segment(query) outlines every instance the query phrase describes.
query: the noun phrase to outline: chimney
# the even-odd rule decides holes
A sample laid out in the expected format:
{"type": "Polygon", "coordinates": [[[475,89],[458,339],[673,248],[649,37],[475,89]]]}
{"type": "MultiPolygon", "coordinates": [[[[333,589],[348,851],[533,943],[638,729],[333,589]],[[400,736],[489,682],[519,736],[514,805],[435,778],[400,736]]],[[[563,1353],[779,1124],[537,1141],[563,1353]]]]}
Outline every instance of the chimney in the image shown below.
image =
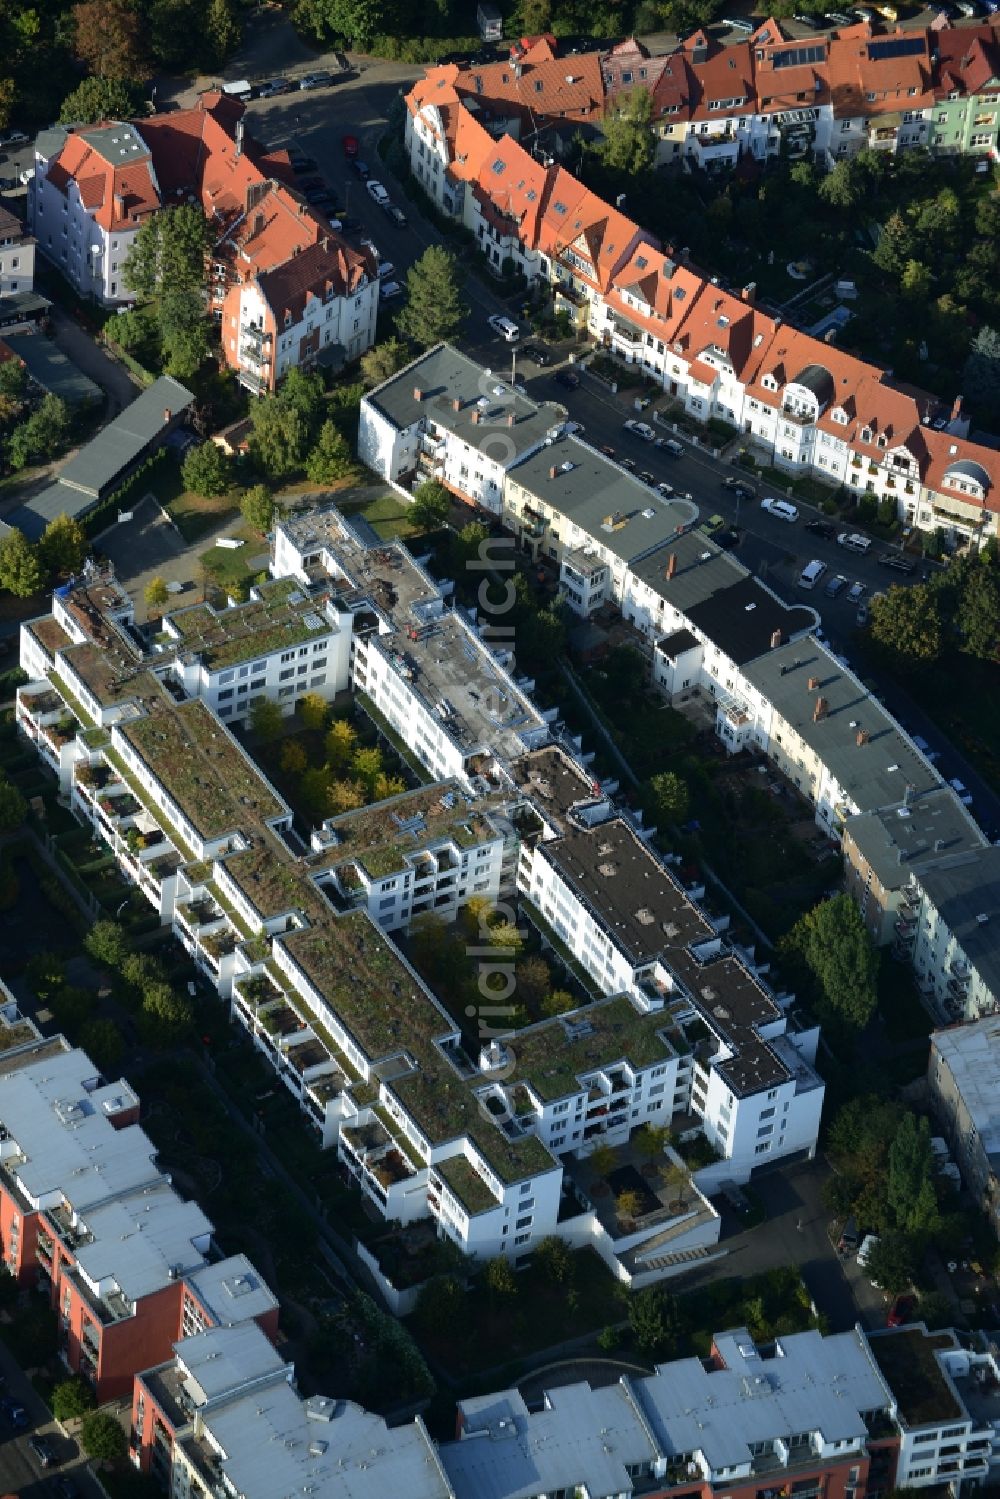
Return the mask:
{"type": "Polygon", "coordinates": [[[124,197],[122,193],[116,192],[113,196],[115,218],[121,221],[125,216],[125,210],[124,197]]]}
{"type": "Polygon", "coordinates": [[[328,237],[324,236],[321,242],[321,246],[324,253],[328,253],[329,244],[328,237]]]}
{"type": "Polygon", "coordinates": [[[807,690],[812,691],[817,690],[820,684],[819,679],[814,676],[809,676],[807,683],[807,690]]]}
{"type": "Polygon", "coordinates": [[[783,637],[780,627],[772,633],[770,640],[770,648],[775,649],[781,646],[783,637]]]}
{"type": "Polygon", "coordinates": [[[481,414],[478,408],[474,408],[471,417],[472,424],[476,425],[480,424],[481,414]]]}
{"type": "Polygon", "coordinates": [[[235,132],[235,155],[238,160],[242,154],[244,131],[244,123],[241,117],[237,122],[235,132]]]}
{"type": "Polygon", "coordinates": [[[557,466],[554,465],[549,468],[549,478],[553,479],[557,476],[558,470],[557,466]]]}
{"type": "Polygon", "coordinates": [[[457,413],[461,410],[462,403],[460,397],[453,397],[451,403],[452,410],[457,413]]]}
{"type": "Polygon", "coordinates": [[[952,408],[950,420],[954,422],[960,419],[962,412],[962,396],[958,395],[955,399],[952,408]]]}
{"type": "Polygon", "coordinates": [[[827,711],[828,704],[826,699],[822,696],[818,696],[815,700],[813,714],[813,722],[818,722],[825,718],[827,711]]]}
{"type": "Polygon", "coordinates": [[[869,732],[865,729],[859,729],[856,735],[856,743],[858,747],[862,747],[869,742],[869,732]]]}
{"type": "Polygon", "coordinates": [[[742,301],[751,306],[755,305],[757,292],[757,284],[754,280],[744,286],[741,291],[741,297],[742,301]]]}
{"type": "Polygon", "coordinates": [[[668,559],[668,564],[665,577],[670,580],[675,577],[677,570],[677,553],[671,552],[668,559]]]}
{"type": "Polygon", "coordinates": [[[170,408],[165,408],[164,410],[163,417],[164,423],[169,423],[172,419],[173,414],[170,408]]]}
{"type": "Polygon", "coordinates": [[[413,390],[413,398],[415,403],[419,404],[423,398],[423,391],[419,386],[415,386],[413,390]]]}
{"type": "Polygon", "coordinates": [[[506,426],[511,427],[515,426],[516,417],[515,412],[511,411],[507,414],[506,421],[506,426]]]}
{"type": "Polygon", "coordinates": [[[940,852],[944,849],[945,843],[944,839],[939,838],[934,841],[934,852],[940,852]]]}

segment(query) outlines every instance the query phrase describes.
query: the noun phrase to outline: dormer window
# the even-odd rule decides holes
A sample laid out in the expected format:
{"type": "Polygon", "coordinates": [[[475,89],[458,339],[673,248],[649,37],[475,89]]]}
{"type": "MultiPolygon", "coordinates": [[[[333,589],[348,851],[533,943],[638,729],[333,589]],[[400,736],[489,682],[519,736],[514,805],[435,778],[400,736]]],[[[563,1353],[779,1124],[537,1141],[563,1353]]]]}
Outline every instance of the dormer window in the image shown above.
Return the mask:
{"type": "Polygon", "coordinates": [[[887,437],[883,434],[878,436],[877,441],[877,446],[883,449],[887,447],[887,437]]]}
{"type": "Polygon", "coordinates": [[[872,436],[871,430],[868,426],[861,429],[860,435],[862,442],[871,442],[872,436]]]}

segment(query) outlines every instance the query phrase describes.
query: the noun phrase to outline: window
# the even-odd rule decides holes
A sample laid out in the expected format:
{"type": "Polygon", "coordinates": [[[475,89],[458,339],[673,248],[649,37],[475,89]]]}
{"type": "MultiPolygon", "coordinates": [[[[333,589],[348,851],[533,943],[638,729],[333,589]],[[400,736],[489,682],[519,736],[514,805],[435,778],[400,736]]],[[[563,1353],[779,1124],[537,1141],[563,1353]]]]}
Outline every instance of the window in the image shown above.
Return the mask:
{"type": "Polygon", "coordinates": [[[279,673],[279,681],[284,681],[292,677],[295,673],[295,667],[289,667],[279,673]]]}

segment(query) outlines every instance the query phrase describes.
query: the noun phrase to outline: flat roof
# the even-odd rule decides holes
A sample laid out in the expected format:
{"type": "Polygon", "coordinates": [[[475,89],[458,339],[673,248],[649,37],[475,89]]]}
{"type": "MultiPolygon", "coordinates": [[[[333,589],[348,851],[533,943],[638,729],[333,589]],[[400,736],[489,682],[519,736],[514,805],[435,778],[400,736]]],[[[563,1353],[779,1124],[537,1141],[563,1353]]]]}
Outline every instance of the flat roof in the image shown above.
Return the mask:
{"type": "Polygon", "coordinates": [[[746,678],[813,751],[861,813],[903,803],[909,785],[917,798],[942,786],[942,780],[897,724],[850,671],[842,667],[814,637],[770,649],[744,668],[746,678]],[[814,722],[815,701],[821,697],[826,701],[826,715],[814,722]],[[807,685],[812,678],[819,682],[814,690],[807,685]],[[858,735],[867,736],[859,746],[858,735]]]}
{"type": "Polygon", "coordinates": [[[931,867],[920,870],[917,877],[927,896],[988,989],[1000,994],[1000,847],[987,845],[942,860],[931,867]]]}
{"type": "Polygon", "coordinates": [[[543,814],[562,819],[576,806],[599,801],[603,796],[599,783],[587,776],[581,766],[558,745],[547,745],[526,754],[511,766],[511,772],[519,789],[533,800],[543,814]]]}
{"type": "Polygon", "coordinates": [[[221,1469],[242,1499],[274,1499],[278,1496],[306,1493],[350,1495],[350,1499],[381,1499],[394,1494],[410,1499],[452,1499],[434,1448],[421,1425],[415,1422],[389,1429],[384,1419],[350,1402],[315,1395],[304,1401],[284,1380],[260,1390],[253,1390],[232,1400],[204,1418],[214,1443],[222,1452],[221,1469]]]}
{"type": "Polygon", "coordinates": [[[581,1091],[580,1077],[625,1062],[638,1070],[674,1056],[674,1048],[664,1034],[674,1024],[669,1014],[661,1010],[649,1013],[639,1010],[627,995],[622,994],[581,1008],[564,1017],[518,1031],[511,1041],[513,1069],[505,1081],[510,1088],[521,1082],[528,1082],[544,1103],[581,1091]]]}
{"type": "Polygon", "coordinates": [[[943,1350],[954,1350],[957,1346],[952,1332],[928,1333],[922,1325],[877,1332],[869,1335],[869,1346],[873,1357],[897,1403],[898,1416],[902,1424],[911,1427],[968,1419],[950,1376],[936,1355],[943,1350]]]}
{"type": "Polygon", "coordinates": [[[673,632],[657,641],[657,649],[671,660],[675,661],[683,654],[693,649],[701,648],[701,643],[690,630],[683,628],[673,632]]]}
{"type": "Polygon", "coordinates": [[[182,1386],[196,1406],[201,1406],[245,1385],[271,1374],[279,1374],[287,1380],[293,1369],[287,1365],[261,1328],[252,1319],[233,1326],[217,1326],[180,1340],[173,1345],[182,1386]]]}
{"type": "MultiPolygon", "coordinates": [[[[588,537],[629,563],[664,544],[695,523],[699,510],[694,503],[674,497],[665,498],[585,442],[568,435],[526,458],[511,471],[510,479],[577,527],[588,537]]],[[[573,537],[571,545],[581,544],[573,537]]]]}
{"type": "Polygon", "coordinates": [[[127,1301],[133,1303],[156,1291],[203,1262],[212,1232],[211,1222],[196,1203],[179,1198],[165,1178],[157,1184],[93,1208],[82,1217],[88,1237],[77,1242],[74,1251],[78,1267],[101,1295],[106,1292],[106,1281],[113,1281],[127,1301]]]}
{"type": "Polygon", "coordinates": [[[88,402],[98,402],[104,398],[99,385],[88,377],[48,338],[38,334],[20,333],[3,334],[3,341],[24,364],[31,379],[43,389],[63,399],[70,405],[79,405],[88,402]]]}
{"type": "Polygon", "coordinates": [[[987,1157],[1000,1156],[1000,1023],[994,1015],[977,1021],[961,1024],[935,1031],[931,1036],[932,1047],[948,1066],[987,1157]]]}
{"type": "Polygon", "coordinates": [[[845,832],[883,887],[893,891],[907,883],[913,870],[923,871],[945,860],[987,847],[984,835],[950,788],[942,787],[913,801],[909,806],[884,809],[859,814],[848,820],[845,832]]]}
{"type": "Polygon", "coordinates": [[[330,819],[326,825],[333,841],[311,861],[316,868],[330,868],[346,862],[360,862],[372,880],[380,879],[403,868],[412,857],[444,841],[453,841],[461,848],[469,848],[503,836],[485,815],[496,798],[472,798],[456,780],[447,780],[400,794],[330,819]]]}
{"type": "Polygon", "coordinates": [[[538,1494],[584,1492],[595,1496],[632,1493],[634,1465],[652,1465],[659,1454],[625,1383],[593,1390],[586,1382],[548,1390],[544,1409],[531,1412],[516,1389],[464,1400],[458,1405],[463,1429],[461,1439],[441,1445],[440,1456],[456,1493],[463,1499],[529,1499],[538,1494]]]}
{"type": "Polygon", "coordinates": [[[293,579],[280,579],[257,585],[258,598],[219,611],[206,601],[164,615],[163,628],[175,636],[178,652],[199,654],[207,668],[214,672],[230,666],[298,646],[336,632],[338,626],[326,613],[326,598],[314,598],[293,579]]]}
{"type": "Polygon", "coordinates": [[[637,579],[683,614],[717,593],[748,577],[748,572],[736,558],[716,545],[702,531],[694,529],[671,538],[654,552],[634,562],[631,569],[637,579]],[[667,576],[672,556],[675,560],[673,577],[667,576]]]}
{"type": "Polygon", "coordinates": [[[552,863],[636,966],[654,959],[668,949],[685,948],[692,943],[713,939],[715,930],[665,868],[621,818],[615,818],[590,829],[572,828],[560,839],[541,845],[540,853],[552,863]]]}
{"type": "Polygon", "coordinates": [[[888,1409],[891,1398],[868,1353],[864,1336],[855,1330],[827,1337],[814,1330],[777,1338],[774,1353],[765,1357],[745,1328],[739,1328],[713,1338],[725,1367],[707,1369],[699,1358],[686,1358],[658,1366],[653,1376],[629,1381],[635,1398],[668,1458],[701,1451],[713,1472],[753,1462],[753,1444],[820,1430],[825,1442],[864,1442],[868,1434],[863,1412],[888,1409]]]}
{"type": "Polygon", "coordinates": [[[198,1267],[186,1277],[189,1286],[219,1325],[227,1327],[254,1319],[277,1307],[277,1299],[252,1262],[243,1254],[235,1254],[224,1259],[198,1267]]]}
{"type": "Polygon", "coordinates": [[[503,370],[489,371],[449,345],[437,345],[363,398],[402,431],[424,419],[455,434],[463,443],[480,448],[488,459],[507,468],[521,455],[543,441],[548,431],[563,420],[554,404],[540,405],[516,392],[503,370]],[[511,426],[506,420],[511,412],[515,419],[511,426]],[[421,400],[414,398],[417,389],[421,391],[421,400]]]}
{"type": "Polygon", "coordinates": [[[816,627],[816,612],[802,605],[788,606],[769,592],[756,578],[747,576],[688,609],[687,616],[691,623],[729,658],[741,666],[772,649],[772,639],[780,630],[782,641],[800,637],[816,627]]]}

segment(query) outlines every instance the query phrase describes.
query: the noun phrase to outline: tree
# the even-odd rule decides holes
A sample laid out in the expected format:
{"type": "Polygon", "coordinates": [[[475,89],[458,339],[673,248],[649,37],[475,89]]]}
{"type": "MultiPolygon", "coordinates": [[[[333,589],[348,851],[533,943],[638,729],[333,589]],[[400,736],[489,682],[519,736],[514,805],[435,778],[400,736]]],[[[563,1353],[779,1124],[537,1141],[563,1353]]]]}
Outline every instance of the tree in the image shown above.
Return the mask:
{"type": "Polygon", "coordinates": [[[209,353],[208,329],[202,292],[194,290],[172,290],[161,293],[158,306],[158,326],[163,364],[166,372],[181,379],[190,379],[198,372],[209,353]]]}
{"type": "Polygon", "coordinates": [[[434,1333],[445,1327],[453,1328],[462,1326],[466,1319],[467,1310],[466,1293],[461,1284],[453,1275],[434,1276],[421,1287],[414,1310],[414,1322],[427,1333],[434,1333]]]}
{"type": "Polygon", "coordinates": [[[50,573],[66,576],[78,572],[91,548],[83,528],[75,518],[62,514],[49,522],[37,545],[38,556],[41,563],[50,573]]]}
{"type": "Polygon", "coordinates": [[[12,830],[22,824],[27,814],[27,804],[21,792],[2,774],[0,778],[0,832],[12,830]]]}
{"type": "Polygon", "coordinates": [[[648,1160],[662,1162],[665,1151],[671,1140],[671,1132],[667,1126],[657,1126],[648,1122],[640,1127],[633,1137],[633,1144],[638,1153],[648,1160]]]}
{"type": "Polygon", "coordinates": [[[239,14],[232,0],[210,0],[204,23],[204,34],[209,60],[217,66],[221,64],[232,51],[240,40],[241,30],[239,14]]]}
{"type": "Polygon", "coordinates": [[[434,480],[425,480],[415,492],[409,515],[411,523],[420,531],[432,531],[440,528],[447,520],[450,510],[450,497],[443,485],[434,480]]]}
{"type": "Polygon", "coordinates": [[[218,445],[210,441],[206,441],[189,448],[182,465],[182,476],[185,488],[205,498],[225,494],[230,484],[228,460],[218,445]]]}
{"type": "Polygon", "coordinates": [[[370,798],[374,790],[374,784],[382,768],[382,758],[381,751],[376,747],[363,747],[356,750],[352,763],[352,772],[364,785],[370,798]]]}
{"type": "Polygon", "coordinates": [[[105,1075],[113,1074],[121,1064],[125,1049],[124,1041],[120,1030],[113,1020],[105,1018],[93,1018],[83,1027],[80,1038],[80,1044],[105,1075]]]}
{"type": "Polygon", "coordinates": [[[858,907],[849,895],[841,894],[819,904],[800,918],[781,942],[781,951],[794,962],[797,958],[811,977],[819,1009],[855,1029],[862,1029],[869,1023],[876,1006],[876,981],[879,959],[858,907]]]}
{"type": "Polygon", "coordinates": [[[914,1271],[914,1259],[911,1241],[902,1233],[888,1233],[881,1236],[878,1242],[871,1246],[864,1270],[871,1283],[894,1297],[906,1290],[912,1282],[914,1271]]]}
{"type": "Polygon", "coordinates": [[[960,596],[956,622],[964,640],[964,649],[970,654],[987,661],[996,659],[998,640],[1000,636],[1000,588],[995,569],[987,564],[980,564],[970,571],[960,596]]]}
{"type": "Polygon", "coordinates": [[[410,353],[405,343],[398,338],[392,337],[374,346],[361,357],[360,366],[364,384],[370,388],[380,384],[397,373],[409,362],[410,353]]]}
{"type": "Polygon", "coordinates": [[[356,809],[366,804],[365,788],[360,782],[344,779],[335,779],[329,782],[328,791],[331,813],[338,814],[356,809]]]}
{"type": "Polygon", "coordinates": [[[940,1220],[933,1179],[934,1169],[929,1121],[925,1115],[919,1118],[908,1111],[903,1117],[889,1152],[889,1169],[886,1194],[891,1217],[897,1229],[907,1235],[935,1232],[940,1220]]]}
{"type": "Polygon", "coordinates": [[[634,1223],[641,1212],[642,1206],[642,1198],[638,1191],[627,1188],[619,1193],[615,1201],[616,1215],[619,1221],[634,1223]]]}
{"type": "Polygon", "coordinates": [[[141,300],[152,301],[165,294],[172,295],[188,292],[203,293],[206,279],[206,256],[212,245],[214,232],[211,224],[197,204],[183,204],[164,208],[142,220],[125,259],[123,273],[124,284],[141,300]]]}
{"type": "Polygon", "coordinates": [[[0,587],[18,597],[28,597],[37,592],[42,584],[42,572],[36,553],[21,531],[13,529],[0,538],[0,587]]]}
{"type": "Polygon", "coordinates": [[[8,442],[8,459],[13,469],[19,470],[33,460],[44,461],[55,456],[68,438],[70,427],[69,409],[63,399],[47,393],[30,417],[15,429],[8,442]]]}
{"type": "Polygon", "coordinates": [[[277,738],[281,731],[283,720],[282,710],[277,702],[264,696],[260,696],[251,708],[249,716],[251,730],[260,741],[269,742],[277,738]]]}
{"type": "Polygon", "coordinates": [[[972,342],[962,375],[962,391],[972,404],[986,417],[992,418],[1000,412],[1000,331],[987,324],[980,328],[972,342]]]}
{"type": "Polygon", "coordinates": [[[468,314],[468,307],[460,295],[460,274],[456,257],[442,246],[431,245],[407,272],[408,301],[397,319],[397,325],[402,332],[424,347],[442,341],[453,341],[460,333],[468,314]]]}
{"type": "Polygon", "coordinates": [[[497,1256],[487,1262],[484,1274],[485,1283],[492,1297],[498,1300],[512,1299],[517,1292],[516,1278],[509,1261],[504,1256],[497,1256]]]}
{"type": "Polygon", "coordinates": [[[932,273],[927,265],[913,258],[909,258],[903,269],[900,282],[901,289],[904,295],[913,300],[925,304],[929,300],[933,281],[932,273]]]}
{"type": "Polygon", "coordinates": [[[322,377],[318,372],[305,370],[298,366],[293,366],[286,374],[276,398],[281,405],[290,410],[295,410],[301,417],[311,438],[316,431],[323,417],[325,406],[324,390],[322,377]]]}
{"type": "Polygon", "coordinates": [[[146,586],[144,592],[144,597],[147,608],[151,616],[157,616],[161,615],[169,597],[167,585],[164,579],[156,575],[146,586]]]}
{"type": "Polygon", "coordinates": [[[280,765],[283,772],[294,775],[299,775],[307,769],[308,759],[305,749],[297,739],[287,739],[282,746],[280,757],[280,765]]]}
{"type": "Polygon", "coordinates": [[[308,444],[308,429],[299,411],[270,396],[256,402],[251,408],[250,414],[253,430],[249,443],[251,453],[264,472],[274,478],[282,478],[301,464],[308,444]]]}
{"type": "Polygon", "coordinates": [[[86,78],[64,99],[60,110],[59,121],[63,124],[90,124],[106,120],[126,120],[138,112],[143,92],[138,84],[126,79],[93,76],[86,78]]]}
{"type": "Polygon", "coordinates": [[[75,51],[90,73],[102,79],[123,80],[134,79],[143,76],[144,62],[140,34],[139,12],[123,0],[83,0],[72,9],[75,32],[75,51]]]}
{"type": "Polygon", "coordinates": [[[542,999],[540,1008],[543,1016],[547,1018],[553,1018],[571,1011],[577,1007],[577,1000],[567,991],[563,989],[553,989],[542,999]]]}
{"type": "Polygon", "coordinates": [[[127,1438],[124,1429],[114,1416],[100,1410],[87,1413],[83,1418],[80,1434],[80,1441],[88,1457],[100,1461],[116,1462],[124,1458],[127,1451],[127,1438]]]}
{"type": "Polygon", "coordinates": [[[52,1413],[58,1421],[64,1422],[81,1417],[87,1412],[94,1409],[95,1399],[92,1387],[79,1375],[62,1381],[55,1386],[52,1397],[52,1413]]]}
{"type": "Polygon", "coordinates": [[[119,971],[129,953],[129,945],[124,931],[120,925],[108,918],[97,922],[91,927],[84,939],[84,948],[88,955],[97,963],[119,971]]]}
{"type": "Polygon", "coordinates": [[[536,954],[529,954],[518,963],[516,971],[517,993],[519,1000],[528,1007],[533,1009],[539,1007],[551,989],[551,971],[545,959],[536,954]]]}
{"type": "Polygon", "coordinates": [[[617,1154],[612,1147],[602,1143],[596,1146],[588,1158],[588,1165],[596,1178],[604,1178],[615,1169],[618,1159],[617,1154]]]}
{"type": "Polygon", "coordinates": [[[329,710],[328,702],[317,692],[313,691],[304,694],[298,701],[297,711],[303,725],[307,730],[320,731],[324,728],[329,710]]]}
{"type": "Polygon", "coordinates": [[[270,490],[263,483],[247,488],[240,501],[240,508],[242,516],[251,527],[262,535],[266,535],[272,528],[277,514],[277,504],[270,490]]]}
{"type": "Polygon", "coordinates": [[[311,482],[317,484],[329,484],[348,476],[353,472],[354,464],[349,445],[332,420],[326,420],[320,429],[318,439],[306,458],[306,473],[311,482]]]}
{"type": "Polygon", "coordinates": [[[27,387],[27,373],[25,365],[17,358],[9,358],[0,363],[0,394],[20,400],[24,397],[27,387]]]}
{"type": "Polygon", "coordinates": [[[193,1014],[189,1000],[177,993],[168,982],[154,982],[144,988],[142,1000],[142,1017],[146,1038],[154,1045],[172,1045],[182,1040],[191,1028],[193,1014]]]}
{"type": "Polygon", "coordinates": [[[686,820],[689,808],[689,794],[687,785],[682,777],[671,771],[665,771],[650,777],[649,786],[653,814],[660,824],[680,824],[686,820]]]}
{"type": "Polygon", "coordinates": [[[355,753],[357,735],[352,725],[344,719],[336,719],[327,732],[324,746],[327,762],[332,770],[338,774],[343,774],[351,764],[355,753]]]}
{"type": "Polygon", "coordinates": [[[922,583],[911,587],[892,586],[883,597],[873,596],[870,606],[870,627],[872,638],[885,649],[893,653],[894,663],[899,669],[912,671],[939,658],[942,644],[942,624],[937,600],[932,590],[922,583]]]}
{"type": "Polygon", "coordinates": [[[601,148],[601,156],[605,166],[633,177],[650,170],[655,158],[656,142],[652,124],[652,102],[649,90],[637,88],[616,97],[612,110],[605,117],[603,124],[603,142],[601,148]]]}
{"type": "Polygon", "coordinates": [[[628,1318],[631,1331],[639,1352],[650,1358],[657,1358],[672,1351],[683,1329],[682,1318],[675,1298],[659,1287],[649,1287],[633,1295],[629,1301],[628,1318]]]}
{"type": "Polygon", "coordinates": [[[563,1284],[572,1278],[574,1267],[573,1255],[563,1239],[552,1235],[541,1240],[534,1253],[535,1262],[549,1280],[556,1284],[563,1284]]]}

